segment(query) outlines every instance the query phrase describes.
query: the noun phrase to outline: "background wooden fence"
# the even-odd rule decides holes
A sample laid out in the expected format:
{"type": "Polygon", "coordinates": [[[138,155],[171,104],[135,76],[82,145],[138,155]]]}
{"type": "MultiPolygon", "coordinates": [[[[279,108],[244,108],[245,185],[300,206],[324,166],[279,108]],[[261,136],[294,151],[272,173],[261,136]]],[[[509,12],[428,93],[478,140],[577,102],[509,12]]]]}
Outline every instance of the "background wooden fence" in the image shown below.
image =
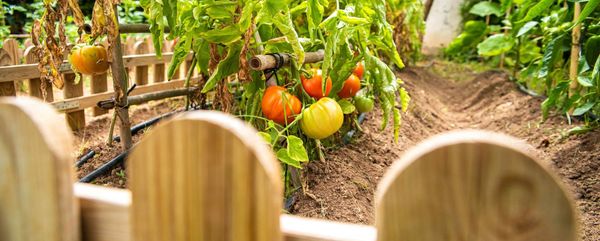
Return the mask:
{"type": "Polygon", "coordinates": [[[267,144],[263,145],[255,130],[236,118],[218,112],[200,111],[183,114],[149,132],[133,151],[127,163],[129,191],[82,184],[74,185],[71,134],[64,122],[51,106],[29,98],[2,98],[0,102],[0,199],[0,240],[22,241],[27,240],[65,241],[86,240],[138,241],[169,240],[437,240],[529,240],[564,241],[577,240],[576,215],[570,198],[552,175],[527,153],[526,147],[516,139],[493,133],[477,131],[460,131],[435,137],[410,150],[390,168],[381,181],[375,196],[376,216],[375,226],[348,224],[282,215],[282,177],[279,164],[267,144]]]}
{"type": "MultiPolygon", "coordinates": [[[[47,94],[45,102],[51,103],[57,110],[65,113],[70,127],[75,131],[85,126],[85,111],[91,111],[88,115],[98,116],[107,113],[107,111],[96,107],[96,103],[101,100],[110,99],[113,95],[111,78],[106,74],[90,76],[83,76],[82,81],[75,83],[75,76],[72,72],[69,64],[66,61],[60,69],[65,79],[65,87],[60,91],[50,84],[43,90],[39,72],[37,68],[37,59],[33,52],[34,48],[27,39],[20,46],[16,39],[10,38],[3,41],[3,46],[0,50],[0,96],[7,96],[26,95],[42,99],[44,90],[47,94]]],[[[185,74],[178,70],[172,79],[167,80],[165,63],[169,63],[172,56],[173,41],[166,41],[162,58],[157,58],[149,37],[130,37],[125,38],[123,50],[124,54],[124,63],[130,78],[130,83],[136,83],[138,87],[132,92],[131,96],[164,90],[169,90],[183,87],[185,74]]],[[[191,54],[184,64],[188,70],[191,63],[191,54]]],[[[192,81],[197,79],[197,73],[194,73],[192,81]]]]}

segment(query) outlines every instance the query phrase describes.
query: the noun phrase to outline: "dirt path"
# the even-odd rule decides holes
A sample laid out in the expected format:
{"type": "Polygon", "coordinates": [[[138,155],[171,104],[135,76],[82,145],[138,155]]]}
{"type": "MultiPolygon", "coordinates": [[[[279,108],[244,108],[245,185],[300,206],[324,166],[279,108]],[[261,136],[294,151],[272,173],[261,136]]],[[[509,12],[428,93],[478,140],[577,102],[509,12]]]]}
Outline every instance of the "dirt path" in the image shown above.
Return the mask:
{"type": "Polygon", "coordinates": [[[292,207],[292,213],[303,216],[323,218],[348,222],[372,224],[374,220],[373,194],[377,184],[389,165],[401,155],[406,149],[435,134],[454,129],[475,128],[501,132],[521,138],[535,148],[537,156],[559,174],[564,183],[569,187],[580,211],[583,240],[595,241],[600,240],[600,130],[582,135],[561,138],[561,133],[573,127],[567,124],[565,118],[560,116],[552,117],[544,123],[540,123],[540,100],[519,92],[514,84],[509,81],[506,73],[495,71],[477,73],[445,64],[434,62],[432,66],[425,68],[409,68],[398,74],[405,81],[412,98],[411,106],[408,113],[404,116],[399,142],[394,145],[392,133],[388,130],[380,132],[381,113],[377,112],[368,116],[363,126],[364,132],[351,144],[335,149],[327,150],[327,164],[316,161],[310,163],[306,172],[311,193],[318,198],[318,202],[299,193],[295,195],[296,202],[292,207]],[[440,72],[451,77],[444,78],[431,72],[440,72]]]}

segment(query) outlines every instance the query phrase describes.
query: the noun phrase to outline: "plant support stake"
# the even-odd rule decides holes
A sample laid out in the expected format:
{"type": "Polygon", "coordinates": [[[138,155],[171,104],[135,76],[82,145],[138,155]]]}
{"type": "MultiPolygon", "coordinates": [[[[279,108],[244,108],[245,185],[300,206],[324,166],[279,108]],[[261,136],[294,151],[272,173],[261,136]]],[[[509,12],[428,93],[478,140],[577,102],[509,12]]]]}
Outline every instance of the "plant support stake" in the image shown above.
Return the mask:
{"type": "MultiPolygon", "coordinates": [[[[128,80],[124,65],[120,35],[115,36],[108,36],[114,38],[113,40],[114,46],[112,46],[112,56],[111,69],[113,81],[113,86],[115,90],[115,102],[117,106],[115,110],[120,121],[120,129],[121,143],[123,150],[129,150],[132,145],[128,107],[128,99],[127,95],[128,85],[128,80]],[[119,93],[123,93],[123,96],[120,96],[119,93]]],[[[116,4],[114,8],[115,13],[118,13],[116,4]]],[[[118,22],[118,14],[116,14],[116,22],[118,22]]]]}

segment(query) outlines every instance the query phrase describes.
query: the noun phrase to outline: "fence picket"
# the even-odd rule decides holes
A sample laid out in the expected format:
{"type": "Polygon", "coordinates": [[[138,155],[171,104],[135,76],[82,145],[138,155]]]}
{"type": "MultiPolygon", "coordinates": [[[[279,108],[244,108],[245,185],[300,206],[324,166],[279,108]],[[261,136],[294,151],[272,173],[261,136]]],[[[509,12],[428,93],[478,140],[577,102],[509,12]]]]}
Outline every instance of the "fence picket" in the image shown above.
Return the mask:
{"type": "MultiPolygon", "coordinates": [[[[165,80],[165,64],[163,63],[159,63],[161,64],[157,64],[153,65],[153,82],[156,83],[164,82],[165,80]]],[[[161,51],[164,53],[166,48],[164,46],[166,41],[164,41],[163,44],[163,49],[159,51],[161,51]]],[[[152,40],[151,39],[147,39],[148,43],[151,43],[152,40]]],[[[158,52],[153,48],[152,48],[155,54],[156,53],[158,52]]]]}
{"type": "Polygon", "coordinates": [[[280,168],[272,153],[264,143],[253,129],[238,119],[218,112],[200,111],[186,114],[155,129],[134,150],[129,160],[129,181],[132,194],[132,224],[134,240],[141,241],[178,240],[281,240],[279,221],[282,204],[282,188],[280,168]]]}
{"type": "Polygon", "coordinates": [[[0,128],[0,185],[0,232],[0,240],[23,241],[35,240],[56,241],[79,241],[79,205],[73,194],[73,173],[71,157],[72,137],[61,116],[49,105],[32,98],[0,98],[0,125],[11,128],[0,128]]]}
{"type": "MultiPolygon", "coordinates": [[[[3,47],[0,51],[0,66],[4,66],[15,65],[19,64],[20,58],[20,54],[17,41],[13,39],[9,38],[3,42],[3,47]]],[[[17,92],[16,83],[15,81],[10,81],[8,82],[0,82],[0,96],[16,96],[17,92]]]]}
{"type": "MultiPolygon", "coordinates": [[[[148,84],[148,71],[149,67],[146,65],[143,65],[135,67],[135,83],[140,86],[142,86],[148,84]]],[[[141,41],[137,41],[134,45],[134,53],[137,54],[145,54],[149,53],[149,46],[148,42],[144,40],[139,40],[141,41]]]]}
{"type": "Polygon", "coordinates": [[[376,226],[378,230],[378,240],[532,240],[565,241],[577,240],[576,218],[572,202],[556,179],[534,159],[527,154],[527,148],[516,139],[498,134],[480,131],[457,131],[438,136],[424,142],[408,152],[388,170],[379,184],[376,196],[376,226]]]}

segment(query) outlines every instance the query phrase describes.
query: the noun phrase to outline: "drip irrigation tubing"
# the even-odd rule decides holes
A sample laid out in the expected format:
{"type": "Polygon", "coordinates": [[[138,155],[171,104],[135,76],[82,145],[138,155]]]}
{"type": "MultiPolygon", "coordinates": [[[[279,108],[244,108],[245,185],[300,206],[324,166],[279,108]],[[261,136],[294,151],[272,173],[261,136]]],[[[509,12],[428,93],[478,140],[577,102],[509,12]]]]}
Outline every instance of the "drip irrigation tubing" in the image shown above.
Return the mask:
{"type": "Polygon", "coordinates": [[[120,154],[116,157],[110,161],[104,164],[100,167],[91,172],[79,180],[79,182],[84,183],[89,183],[96,179],[98,177],[102,175],[106,172],[112,169],[117,165],[123,162],[124,159],[128,156],[129,152],[132,149],[129,149],[120,154]]]}
{"type": "Polygon", "coordinates": [[[84,155],[79,159],[76,161],[75,166],[78,168],[82,166],[84,164],[96,154],[94,150],[90,150],[89,152],[84,155]]]}
{"type": "MultiPolygon", "coordinates": [[[[132,127],[130,131],[131,131],[132,136],[137,134],[141,131],[157,123],[161,120],[171,116],[177,113],[182,112],[180,111],[173,111],[151,119],[141,123],[132,127]]],[[[80,167],[84,164],[88,162],[91,158],[93,158],[96,154],[94,150],[91,150],[85,154],[79,159],[76,161],[75,166],[79,168],[80,167]]],[[[118,142],[120,142],[120,138],[121,137],[117,136],[113,138],[113,141],[118,142]]]]}

